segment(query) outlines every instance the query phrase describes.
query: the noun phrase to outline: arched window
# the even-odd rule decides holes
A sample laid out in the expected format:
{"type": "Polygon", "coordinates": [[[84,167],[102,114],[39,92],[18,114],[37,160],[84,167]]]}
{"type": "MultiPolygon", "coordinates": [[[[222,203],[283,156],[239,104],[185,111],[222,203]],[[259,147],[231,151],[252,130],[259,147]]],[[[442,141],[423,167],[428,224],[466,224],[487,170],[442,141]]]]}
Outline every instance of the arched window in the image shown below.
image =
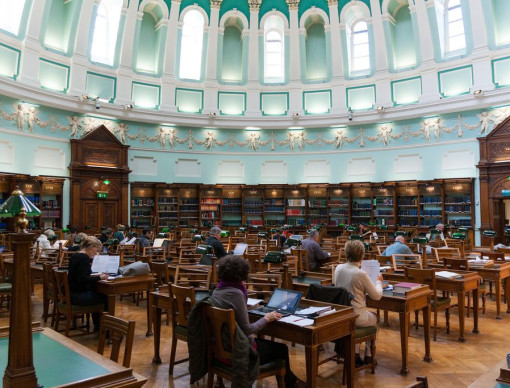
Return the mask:
{"type": "Polygon", "coordinates": [[[0,0],[0,29],[1,29],[10,33],[17,36],[19,32],[20,25],[26,1],[27,0],[0,0]]]}
{"type": "Polygon", "coordinates": [[[91,57],[91,61],[112,66],[114,62],[115,57],[121,11],[123,0],[102,0],[98,8],[95,20],[90,56],[91,57]]]}
{"type": "Polygon", "coordinates": [[[370,70],[370,54],[369,39],[367,23],[363,21],[359,21],[352,26],[350,37],[350,56],[351,73],[365,72],[370,70]]]}
{"type": "Polygon", "coordinates": [[[182,79],[200,80],[201,77],[202,61],[203,35],[204,31],[204,17],[198,10],[191,10],[185,14],[183,21],[180,56],[179,77],[182,79]]]}
{"type": "Polygon", "coordinates": [[[285,78],[284,43],[284,25],[282,20],[280,17],[273,15],[266,20],[264,26],[264,83],[283,83],[285,78]]]}
{"type": "Polygon", "coordinates": [[[464,25],[460,0],[450,0],[447,4],[447,8],[445,14],[445,29],[446,51],[451,52],[466,49],[466,41],[464,29],[464,25]]]}

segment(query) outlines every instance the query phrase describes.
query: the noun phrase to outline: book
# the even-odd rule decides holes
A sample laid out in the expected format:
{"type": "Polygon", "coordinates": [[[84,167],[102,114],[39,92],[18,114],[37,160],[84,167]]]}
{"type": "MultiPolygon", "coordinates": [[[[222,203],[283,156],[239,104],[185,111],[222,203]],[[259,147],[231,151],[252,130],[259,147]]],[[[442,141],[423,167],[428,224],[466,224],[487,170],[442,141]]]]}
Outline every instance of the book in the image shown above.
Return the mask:
{"type": "Polygon", "coordinates": [[[436,277],[440,277],[450,279],[462,278],[462,276],[461,274],[449,271],[439,271],[435,273],[436,275],[436,277]]]}
{"type": "Polygon", "coordinates": [[[309,316],[317,316],[327,311],[331,310],[331,306],[313,306],[303,309],[299,310],[295,312],[296,315],[309,316]]]}
{"type": "Polygon", "coordinates": [[[402,294],[404,294],[410,291],[421,287],[421,284],[416,283],[402,282],[401,283],[395,284],[393,287],[393,293],[402,294]]]}

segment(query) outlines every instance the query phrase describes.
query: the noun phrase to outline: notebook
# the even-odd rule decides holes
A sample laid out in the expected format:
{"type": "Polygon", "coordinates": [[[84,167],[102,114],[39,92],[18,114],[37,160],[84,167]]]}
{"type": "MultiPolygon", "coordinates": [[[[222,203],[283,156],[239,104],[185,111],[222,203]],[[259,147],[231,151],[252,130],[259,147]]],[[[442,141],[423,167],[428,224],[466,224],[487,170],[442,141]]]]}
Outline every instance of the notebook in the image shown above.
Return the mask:
{"type": "Polygon", "coordinates": [[[244,253],[248,245],[247,243],[237,243],[234,249],[234,255],[237,255],[242,256],[244,253]]]}
{"type": "Polygon", "coordinates": [[[93,273],[107,273],[111,275],[117,275],[119,267],[120,260],[120,256],[100,255],[96,255],[93,260],[91,269],[93,273]]]}
{"type": "Polygon", "coordinates": [[[253,314],[263,316],[271,312],[275,311],[283,315],[283,316],[287,316],[295,313],[295,312],[303,294],[302,292],[278,288],[274,290],[274,291],[267,305],[250,310],[249,312],[253,314]]]}

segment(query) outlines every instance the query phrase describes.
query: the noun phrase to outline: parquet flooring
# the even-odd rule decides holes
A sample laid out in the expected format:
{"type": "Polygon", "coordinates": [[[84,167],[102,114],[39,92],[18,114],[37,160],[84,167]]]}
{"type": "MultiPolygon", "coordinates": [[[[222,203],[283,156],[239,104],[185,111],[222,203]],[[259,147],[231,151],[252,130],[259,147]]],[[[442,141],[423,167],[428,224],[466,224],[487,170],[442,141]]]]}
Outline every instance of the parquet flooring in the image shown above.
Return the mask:
{"type": "MultiPolygon", "coordinates": [[[[423,362],[423,330],[412,328],[409,340],[409,363],[410,373],[407,377],[399,375],[401,362],[400,355],[400,337],[397,314],[390,313],[390,328],[381,327],[378,335],[377,354],[378,365],[373,376],[368,370],[355,374],[355,387],[383,387],[388,388],[403,387],[415,381],[416,376],[423,375],[428,377],[430,386],[435,388],[466,387],[507,355],[510,349],[510,314],[503,313],[503,320],[495,320],[495,300],[488,300],[486,315],[480,315],[479,324],[480,334],[476,335],[471,332],[473,324],[472,315],[466,319],[466,342],[462,343],[458,341],[458,319],[457,310],[453,309],[451,316],[451,331],[449,335],[442,331],[438,333],[437,341],[431,344],[433,363],[423,362]]],[[[153,355],[153,337],[146,338],[146,302],[142,302],[138,308],[124,297],[123,301],[117,301],[117,315],[125,319],[136,320],[136,331],[131,365],[136,372],[148,378],[147,387],[189,387],[188,363],[176,365],[173,379],[168,378],[168,362],[170,350],[170,327],[163,325],[162,330],[161,356],[164,364],[154,366],[151,362],[153,355]]],[[[342,366],[330,362],[319,367],[318,387],[330,387],[341,386],[342,366]]],[[[292,368],[299,377],[305,378],[304,349],[298,345],[292,348],[289,343],[292,368]]],[[[32,298],[34,309],[33,320],[40,320],[42,309],[42,292],[41,285],[36,285],[35,294],[32,298]]],[[[98,337],[95,333],[72,338],[96,351],[98,337]]],[[[275,378],[270,378],[257,383],[257,387],[276,387],[275,378]]],[[[179,342],[177,359],[187,356],[187,349],[185,343],[179,342]]],[[[8,312],[0,312],[0,325],[8,325],[8,312]]],[[[326,351],[320,355],[333,353],[333,344],[326,344],[326,351]]],[[[440,314],[439,319],[440,326],[445,324],[444,314],[440,314]]],[[[195,387],[206,387],[205,380],[195,387]]],[[[506,311],[505,304],[502,310],[506,311]]]]}

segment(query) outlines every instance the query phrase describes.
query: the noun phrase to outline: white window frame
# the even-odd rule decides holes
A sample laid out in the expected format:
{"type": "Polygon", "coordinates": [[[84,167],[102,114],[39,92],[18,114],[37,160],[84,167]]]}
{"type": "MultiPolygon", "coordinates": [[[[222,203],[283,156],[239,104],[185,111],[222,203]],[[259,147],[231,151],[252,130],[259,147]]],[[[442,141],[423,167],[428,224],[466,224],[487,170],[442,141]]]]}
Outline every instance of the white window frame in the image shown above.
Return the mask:
{"type": "MultiPolygon", "coordinates": [[[[270,84],[281,84],[285,82],[285,39],[284,22],[281,27],[276,26],[266,27],[271,22],[271,18],[278,17],[280,16],[273,15],[264,22],[264,83],[270,84]],[[270,66],[275,67],[275,65],[268,63],[268,59],[271,52],[268,51],[269,46],[268,36],[273,33],[277,33],[280,37],[279,46],[280,47],[279,54],[279,69],[281,74],[274,76],[269,75],[268,67],[270,66]]],[[[274,53],[278,55],[278,51],[275,50],[274,53]]]]}
{"type": "Polygon", "coordinates": [[[350,74],[354,76],[359,75],[368,75],[371,70],[370,40],[369,32],[368,27],[368,23],[362,19],[358,19],[353,22],[349,27],[348,42],[349,40],[349,70],[350,74]],[[359,57],[356,56],[356,46],[360,46],[365,44],[367,47],[367,55],[359,57]],[[356,60],[367,58],[368,60],[368,66],[365,68],[361,68],[359,69],[355,67],[356,60]],[[356,44],[355,41],[356,35],[363,33],[366,37],[366,43],[356,44]],[[355,28],[361,23],[365,23],[364,24],[366,28],[364,30],[355,32],[355,28]]]}
{"type": "Polygon", "coordinates": [[[179,60],[179,78],[182,79],[195,80],[199,81],[202,76],[203,49],[204,41],[204,32],[206,23],[206,19],[202,13],[197,9],[192,8],[183,15],[182,19],[181,40],[179,60]],[[189,17],[190,13],[197,13],[202,19],[202,24],[200,33],[192,27],[188,32],[186,21],[186,18],[189,17]],[[189,34],[189,31],[193,31],[193,34],[189,34]],[[188,41],[193,42],[188,44],[188,41]]]}
{"type": "Polygon", "coordinates": [[[458,4],[451,6],[450,4],[453,0],[449,0],[447,4],[445,4],[444,11],[444,18],[445,40],[445,46],[446,54],[465,51],[467,47],[465,28],[462,12],[462,5],[460,0],[455,0],[458,4]],[[450,27],[452,23],[460,21],[460,20],[462,24],[463,30],[462,34],[458,34],[453,36],[450,35],[450,27]],[[464,44],[462,47],[451,49],[451,39],[462,36],[464,44]],[[461,15],[460,19],[457,19],[453,21],[450,20],[451,14],[455,9],[459,10],[461,15]]]}
{"type": "Polygon", "coordinates": [[[0,26],[0,30],[7,32],[17,37],[19,36],[19,32],[23,19],[23,15],[26,4],[26,0],[2,0],[2,3],[0,3],[0,12],[2,15],[7,16],[6,22],[10,21],[9,25],[5,24],[0,26]],[[14,25],[16,21],[17,21],[17,26],[14,25]]]}
{"type": "Polygon", "coordinates": [[[115,61],[116,47],[118,39],[119,30],[123,4],[123,0],[116,0],[119,4],[111,4],[111,2],[115,0],[102,0],[98,7],[91,44],[90,53],[90,58],[91,62],[112,66],[115,61]],[[94,52],[95,42],[97,24],[100,17],[104,19],[106,29],[108,30],[107,35],[108,35],[107,39],[101,41],[100,45],[104,45],[103,52],[96,53],[94,52]],[[100,13],[105,10],[105,15],[100,13]],[[119,14],[115,15],[116,11],[119,14]],[[117,9],[112,8],[116,6],[117,9]]]}

